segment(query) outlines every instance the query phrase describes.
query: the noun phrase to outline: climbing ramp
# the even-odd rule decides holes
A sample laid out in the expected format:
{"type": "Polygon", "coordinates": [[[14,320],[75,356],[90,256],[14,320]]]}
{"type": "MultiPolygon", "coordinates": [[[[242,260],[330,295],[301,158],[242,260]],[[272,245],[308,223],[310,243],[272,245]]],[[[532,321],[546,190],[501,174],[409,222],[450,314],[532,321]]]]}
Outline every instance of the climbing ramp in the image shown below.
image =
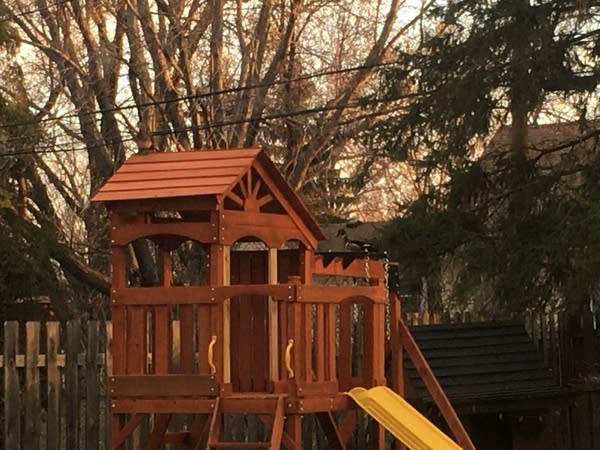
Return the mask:
{"type": "Polygon", "coordinates": [[[390,389],[384,386],[378,386],[368,390],[360,387],[353,388],[348,394],[360,407],[388,430],[398,439],[413,450],[461,450],[461,447],[435,426],[401,397],[390,389]]]}

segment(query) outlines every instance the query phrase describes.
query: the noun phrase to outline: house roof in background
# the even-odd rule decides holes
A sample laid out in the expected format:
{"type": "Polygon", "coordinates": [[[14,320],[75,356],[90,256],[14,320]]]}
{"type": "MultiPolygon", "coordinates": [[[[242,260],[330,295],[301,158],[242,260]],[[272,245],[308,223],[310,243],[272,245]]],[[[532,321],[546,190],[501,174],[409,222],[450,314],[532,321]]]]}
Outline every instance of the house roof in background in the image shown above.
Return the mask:
{"type": "MultiPolygon", "coordinates": [[[[479,323],[447,324],[413,326],[409,329],[449,399],[456,406],[479,411],[487,408],[494,412],[508,411],[524,407],[547,406],[551,401],[555,401],[560,389],[551,371],[544,363],[541,355],[535,347],[522,324],[510,322],[477,322],[479,323]]],[[[421,379],[409,359],[405,357],[407,376],[418,397],[426,403],[432,401],[421,379]]]]}
{"type": "MultiPolygon", "coordinates": [[[[528,126],[526,144],[527,148],[526,153],[530,158],[539,157],[539,164],[548,167],[555,166],[565,158],[575,156],[578,160],[589,156],[588,151],[597,148],[600,131],[600,122],[587,122],[583,123],[578,121],[528,126]],[[541,156],[542,151],[547,153],[541,156]]],[[[508,153],[511,141],[512,127],[508,125],[500,128],[486,147],[481,158],[485,166],[486,159],[492,160],[508,153]]]]}

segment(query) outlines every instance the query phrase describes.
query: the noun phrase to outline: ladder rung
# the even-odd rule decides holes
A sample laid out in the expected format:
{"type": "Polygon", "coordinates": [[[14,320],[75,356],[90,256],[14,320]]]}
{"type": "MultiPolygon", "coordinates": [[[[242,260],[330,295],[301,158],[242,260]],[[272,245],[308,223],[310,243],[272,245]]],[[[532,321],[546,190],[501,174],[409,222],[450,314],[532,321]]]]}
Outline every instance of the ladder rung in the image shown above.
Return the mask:
{"type": "Polygon", "coordinates": [[[270,442],[231,442],[221,442],[211,443],[209,447],[213,448],[270,448],[270,442]]]}

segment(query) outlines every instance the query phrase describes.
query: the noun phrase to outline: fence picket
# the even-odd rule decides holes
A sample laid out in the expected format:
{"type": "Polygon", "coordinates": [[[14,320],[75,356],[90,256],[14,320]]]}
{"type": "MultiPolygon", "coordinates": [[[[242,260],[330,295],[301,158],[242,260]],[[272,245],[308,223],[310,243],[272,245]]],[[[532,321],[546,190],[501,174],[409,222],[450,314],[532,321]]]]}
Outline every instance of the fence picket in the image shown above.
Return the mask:
{"type": "Polygon", "coordinates": [[[98,321],[90,321],[87,325],[86,373],[86,416],[85,437],[87,450],[97,450],[99,442],[99,426],[100,397],[99,387],[102,385],[99,377],[98,363],[97,356],[99,352],[99,325],[98,321]]]}
{"type": "Polygon", "coordinates": [[[66,355],[65,384],[67,393],[66,410],[66,450],[77,450],[80,448],[79,443],[79,417],[80,415],[78,365],[78,357],[80,346],[80,322],[77,320],[71,320],[67,322],[67,344],[66,355]]]}
{"type": "MultiPolygon", "coordinates": [[[[0,371],[3,375],[2,416],[4,436],[0,440],[0,448],[13,449],[25,448],[54,450],[63,449],[97,449],[110,447],[110,403],[106,396],[106,376],[112,372],[112,360],[110,350],[112,335],[112,323],[88,322],[85,335],[80,321],[71,321],[66,324],[64,342],[61,337],[62,324],[55,322],[43,324],[28,321],[23,330],[17,322],[6,322],[0,330],[4,337],[0,358],[0,371]],[[19,348],[24,342],[25,352],[19,348]],[[85,352],[82,345],[85,341],[85,352]]],[[[597,353],[600,340],[593,332],[593,321],[574,314],[536,312],[529,317],[528,327],[540,349],[548,353],[547,361],[553,364],[561,384],[567,383],[575,377],[599,369],[592,364],[592,349],[583,350],[582,340],[597,353]]],[[[600,450],[600,393],[593,385],[589,391],[579,393],[572,404],[559,413],[560,430],[555,432],[555,440],[564,439],[565,445],[556,447],[572,450],[578,445],[600,450]],[[589,437],[577,436],[587,433],[589,437]]],[[[426,315],[406,313],[406,320],[415,323],[439,323],[437,314],[426,315]]],[[[149,425],[145,419],[139,431],[129,443],[134,446],[142,446],[144,431],[149,425]]],[[[178,322],[173,322],[173,353],[178,354],[180,349],[178,322]]],[[[469,316],[457,314],[453,318],[458,321],[469,322],[469,316]]],[[[332,368],[324,369],[326,379],[336,376],[332,368]]],[[[322,379],[324,371],[316,365],[317,373],[322,379]]],[[[145,361],[152,361],[151,355],[146,355],[145,361]]],[[[199,354],[200,361],[205,361],[204,354],[199,354]]],[[[346,362],[350,368],[350,353],[346,362]]],[[[335,347],[337,343],[334,338],[331,342],[335,347]]]]}
{"type": "Polygon", "coordinates": [[[60,375],[58,363],[58,355],[60,343],[59,322],[47,322],[46,327],[47,338],[46,351],[47,375],[47,415],[46,419],[47,427],[46,442],[47,450],[58,450],[60,447],[60,407],[59,405],[61,388],[60,375]]]}
{"type": "Polygon", "coordinates": [[[40,417],[41,408],[40,401],[40,388],[39,384],[40,378],[37,363],[39,353],[40,331],[40,322],[26,322],[26,357],[24,398],[25,408],[24,448],[31,449],[38,449],[40,442],[40,428],[41,430],[40,417]]]}
{"type": "Polygon", "coordinates": [[[19,379],[16,366],[16,356],[18,352],[18,340],[19,326],[17,322],[6,322],[4,326],[4,391],[5,395],[4,402],[4,423],[5,449],[16,449],[20,448],[21,434],[21,426],[20,415],[21,411],[19,379]]]}

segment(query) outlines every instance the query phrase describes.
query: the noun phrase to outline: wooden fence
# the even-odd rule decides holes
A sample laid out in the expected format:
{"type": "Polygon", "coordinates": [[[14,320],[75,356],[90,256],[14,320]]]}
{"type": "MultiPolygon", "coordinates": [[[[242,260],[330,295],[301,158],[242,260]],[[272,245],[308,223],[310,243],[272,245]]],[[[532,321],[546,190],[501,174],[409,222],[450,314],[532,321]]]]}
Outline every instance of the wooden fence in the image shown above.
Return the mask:
{"type": "MultiPolygon", "coordinates": [[[[110,367],[110,355],[108,351],[112,330],[110,322],[89,321],[84,323],[74,320],[65,323],[53,322],[28,322],[23,325],[16,322],[5,322],[0,334],[1,351],[0,360],[0,426],[4,433],[0,446],[7,449],[108,449],[108,410],[106,382],[110,367]]],[[[560,448],[565,450],[600,449],[600,391],[594,381],[599,379],[600,336],[598,329],[600,318],[591,314],[575,316],[532,313],[526,322],[528,330],[549,365],[553,368],[561,385],[575,387],[568,399],[567,414],[562,414],[556,426],[561,428],[560,433],[570,436],[560,448]]],[[[450,316],[446,315],[409,314],[404,318],[408,324],[420,324],[475,321],[482,319],[468,314],[450,316]]],[[[174,338],[174,359],[178,354],[178,342],[174,338]]],[[[173,336],[178,337],[177,322],[173,322],[173,336]]],[[[358,442],[355,448],[362,448],[358,442]]]]}
{"type": "Polygon", "coordinates": [[[106,376],[108,356],[105,351],[110,333],[110,324],[104,325],[97,321],[89,321],[84,326],[78,321],[70,321],[63,325],[57,322],[27,322],[22,330],[18,322],[5,322],[3,329],[3,350],[0,362],[3,391],[2,417],[4,436],[4,449],[42,449],[53,450],[64,449],[71,450],[108,448],[108,430],[106,418],[106,376]]]}

